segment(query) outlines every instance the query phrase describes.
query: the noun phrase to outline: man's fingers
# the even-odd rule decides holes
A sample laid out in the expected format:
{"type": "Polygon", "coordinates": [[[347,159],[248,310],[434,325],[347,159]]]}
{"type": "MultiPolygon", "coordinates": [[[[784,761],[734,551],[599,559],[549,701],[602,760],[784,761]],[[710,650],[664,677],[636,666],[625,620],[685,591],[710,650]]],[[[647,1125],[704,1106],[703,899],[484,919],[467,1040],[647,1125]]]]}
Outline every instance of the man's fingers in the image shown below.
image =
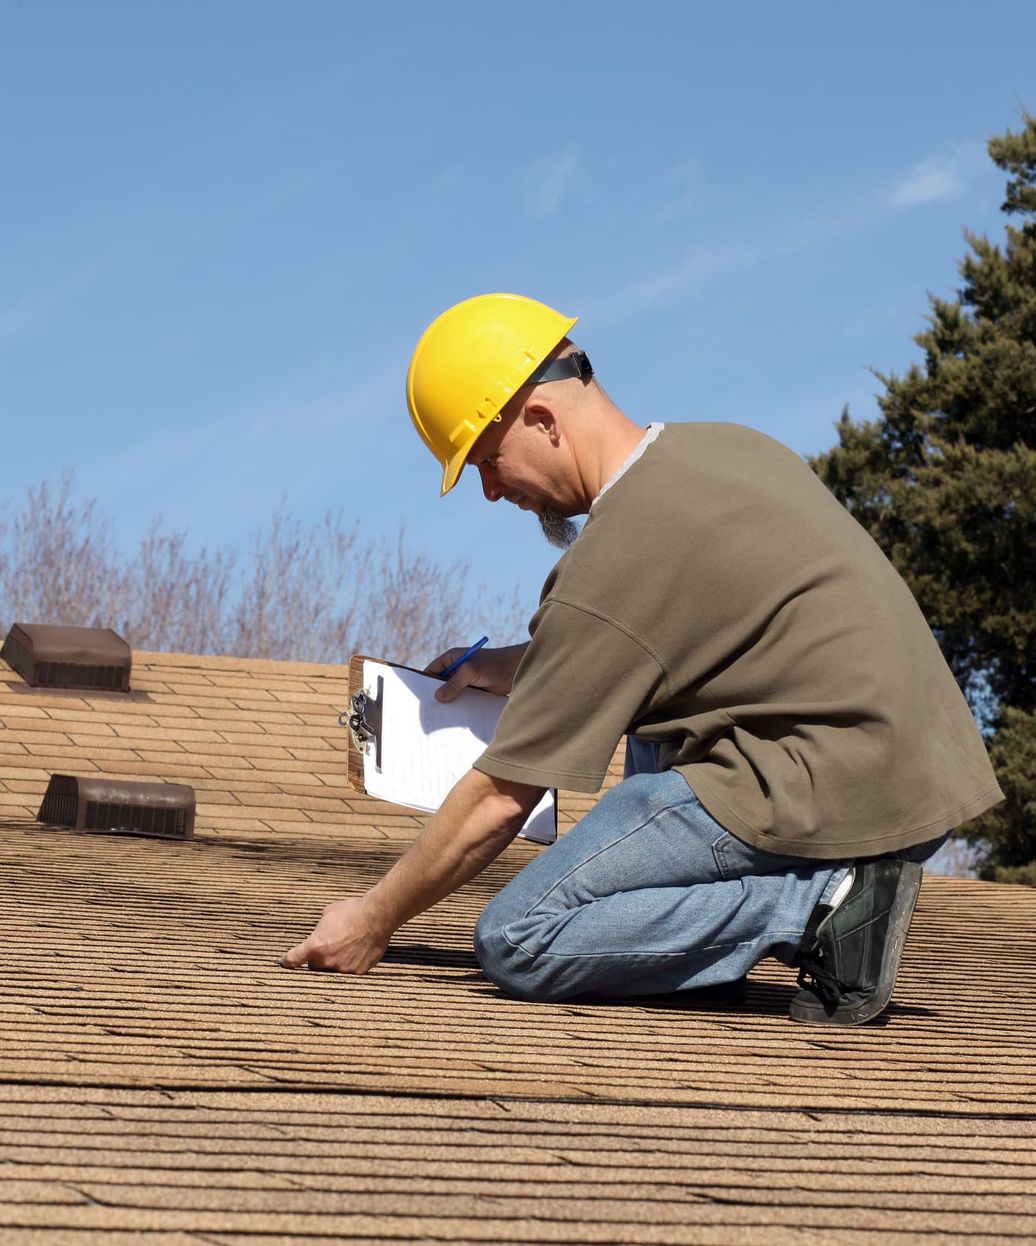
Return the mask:
{"type": "Polygon", "coordinates": [[[423,673],[431,675],[439,674],[444,670],[458,657],[465,651],[460,648],[454,648],[442,653],[426,666],[423,673]]]}
{"type": "Polygon", "coordinates": [[[467,687],[478,687],[481,669],[474,660],[463,664],[443,684],[441,688],[436,689],[435,696],[441,702],[448,702],[453,700],[467,687]]]}
{"type": "Polygon", "coordinates": [[[445,703],[451,702],[457,697],[464,687],[468,686],[469,680],[464,673],[464,667],[460,667],[454,675],[435,691],[435,696],[438,701],[445,703]]]}
{"type": "Polygon", "coordinates": [[[286,953],[279,962],[282,967],[294,969],[306,966],[311,970],[323,970],[362,975],[379,962],[389,939],[373,929],[363,904],[357,897],[330,902],[325,908],[318,923],[306,939],[286,953]]]}
{"type": "Polygon", "coordinates": [[[281,958],[280,963],[282,967],[293,969],[302,967],[309,961],[310,940],[308,939],[293,948],[281,958]]]}
{"type": "MultiPolygon", "coordinates": [[[[465,662],[435,692],[435,697],[439,702],[446,703],[453,701],[465,687],[470,686],[476,678],[475,669],[471,662],[465,662]]],[[[439,656],[425,668],[425,673],[433,675],[439,674],[466,651],[460,648],[454,648],[439,656]]]]}

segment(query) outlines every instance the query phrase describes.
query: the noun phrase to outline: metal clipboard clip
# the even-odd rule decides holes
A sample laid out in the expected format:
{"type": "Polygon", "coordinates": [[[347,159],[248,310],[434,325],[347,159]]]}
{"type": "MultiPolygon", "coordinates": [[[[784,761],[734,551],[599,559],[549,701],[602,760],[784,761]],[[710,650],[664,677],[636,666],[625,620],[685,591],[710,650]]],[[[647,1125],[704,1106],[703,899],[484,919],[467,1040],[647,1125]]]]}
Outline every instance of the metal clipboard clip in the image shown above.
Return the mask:
{"type": "Polygon", "coordinates": [[[377,678],[377,692],[375,698],[365,689],[361,689],[350,697],[350,708],[339,715],[339,726],[348,726],[355,746],[360,754],[369,755],[372,744],[375,752],[375,764],[380,771],[382,764],[382,727],[384,678],[380,674],[377,678]]]}

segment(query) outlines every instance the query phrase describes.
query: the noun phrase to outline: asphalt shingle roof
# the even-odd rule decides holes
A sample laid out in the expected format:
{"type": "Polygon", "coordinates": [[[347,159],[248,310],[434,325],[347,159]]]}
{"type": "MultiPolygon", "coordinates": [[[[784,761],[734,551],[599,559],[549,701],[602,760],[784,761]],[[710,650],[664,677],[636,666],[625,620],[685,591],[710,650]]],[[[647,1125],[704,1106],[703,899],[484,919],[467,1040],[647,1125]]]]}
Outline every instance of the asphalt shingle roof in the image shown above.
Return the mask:
{"type": "MultiPolygon", "coordinates": [[[[482,877],[400,930],[382,965],[363,979],[279,969],[277,958],[309,931],[327,900],[365,888],[394,860],[421,824],[419,815],[358,796],[345,782],[346,668],[135,653],[131,695],[32,690],[0,662],[0,1030],[0,1239],[7,1243],[311,1243],[319,1241],[608,1242],[1008,1241],[1036,1239],[1036,988],[1036,890],[926,877],[892,1009],[875,1025],[847,1031],[794,1026],[785,1015],[794,984],[788,970],[769,962],[755,969],[746,1006],[707,1008],[677,1001],[616,1005],[528,1005],[506,998],[482,978],[470,948],[471,927],[483,904],[539,847],[517,840],[482,877]],[[197,838],[187,843],[72,833],[33,821],[50,774],[58,772],[186,782],[198,792],[197,838]]],[[[563,795],[563,824],[570,825],[591,800],[563,795]]]]}

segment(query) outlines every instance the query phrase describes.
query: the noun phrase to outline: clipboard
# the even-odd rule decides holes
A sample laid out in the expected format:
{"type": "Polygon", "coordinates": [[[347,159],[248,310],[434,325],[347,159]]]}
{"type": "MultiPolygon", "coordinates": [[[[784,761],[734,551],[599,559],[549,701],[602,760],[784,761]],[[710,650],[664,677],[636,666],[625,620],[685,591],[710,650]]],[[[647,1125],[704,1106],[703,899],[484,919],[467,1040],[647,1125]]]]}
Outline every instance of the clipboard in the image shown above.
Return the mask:
{"type": "MultiPolygon", "coordinates": [[[[468,690],[446,707],[430,697],[440,681],[412,667],[357,653],[349,661],[349,706],[339,716],[339,724],[348,728],[347,779],[353,789],[363,794],[427,812],[435,811],[453,784],[488,745],[505,700],[480,690],[468,690]],[[425,718],[451,720],[449,725],[434,722],[426,729],[415,720],[415,713],[423,724],[425,718]]],[[[538,843],[552,843],[557,835],[557,794],[550,789],[540,803],[536,806],[519,835],[538,843]]]]}
{"type": "Polygon", "coordinates": [[[349,728],[350,738],[347,761],[348,780],[353,789],[363,794],[367,794],[364,782],[364,758],[373,748],[376,765],[380,768],[383,762],[382,743],[384,684],[382,679],[378,679],[375,688],[364,688],[364,662],[369,661],[398,669],[421,673],[412,668],[366,655],[352,655],[349,664],[349,708],[339,716],[339,724],[349,728]]]}

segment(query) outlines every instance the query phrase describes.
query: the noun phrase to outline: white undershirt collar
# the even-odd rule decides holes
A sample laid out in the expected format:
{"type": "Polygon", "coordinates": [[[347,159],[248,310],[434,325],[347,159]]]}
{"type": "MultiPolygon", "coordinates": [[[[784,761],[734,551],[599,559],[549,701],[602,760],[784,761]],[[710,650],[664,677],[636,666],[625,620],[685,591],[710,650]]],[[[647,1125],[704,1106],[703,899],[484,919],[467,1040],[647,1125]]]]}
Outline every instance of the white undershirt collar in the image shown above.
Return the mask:
{"type": "Polygon", "coordinates": [[[644,453],[648,447],[652,444],[664,427],[664,423],[650,423],[633,451],[603,486],[591,503],[591,509],[596,503],[630,468],[644,453]]]}

